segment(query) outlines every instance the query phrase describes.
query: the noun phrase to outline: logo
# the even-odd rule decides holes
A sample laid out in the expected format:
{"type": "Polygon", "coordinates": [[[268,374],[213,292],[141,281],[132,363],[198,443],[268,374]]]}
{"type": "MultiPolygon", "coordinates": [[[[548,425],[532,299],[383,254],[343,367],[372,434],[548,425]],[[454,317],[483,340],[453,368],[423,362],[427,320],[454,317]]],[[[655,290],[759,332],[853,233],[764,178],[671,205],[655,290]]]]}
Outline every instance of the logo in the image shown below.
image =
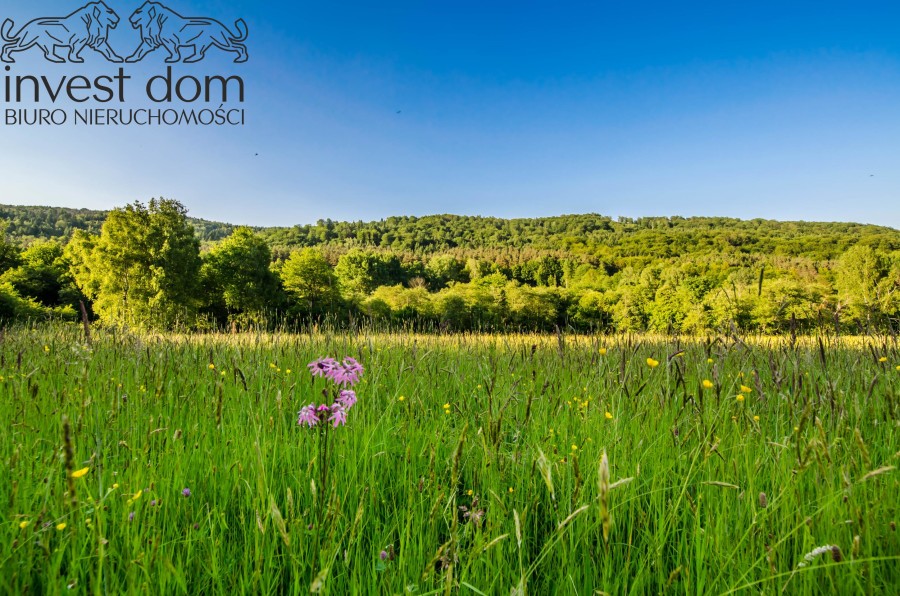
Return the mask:
{"type": "Polygon", "coordinates": [[[120,16],[103,1],[93,1],[64,17],[40,17],[27,22],[16,33],[14,21],[7,18],[0,25],[0,62],[0,101],[3,105],[1,124],[7,126],[100,126],[109,127],[152,126],[233,127],[246,125],[244,79],[236,73],[218,73],[177,72],[173,64],[202,62],[212,47],[239,63],[247,62],[247,25],[241,18],[235,22],[233,31],[214,18],[186,17],[158,2],[146,1],[127,19],[132,28],[118,34],[140,35],[135,49],[125,60],[109,45],[108,36],[119,24],[120,16]],[[111,71],[100,70],[92,73],[52,72],[16,72],[15,62],[20,53],[40,49],[47,61],[55,63],[84,63],[88,48],[114,63],[137,63],[153,52],[167,63],[164,72],[136,74],[129,64],[120,64],[111,71]]]}
{"type": "MultiPolygon", "coordinates": [[[[248,35],[247,24],[240,18],[235,23],[236,35],[216,19],[200,17],[185,17],[160,3],[148,1],[131,14],[129,21],[133,28],[139,31],[141,39],[139,46],[125,61],[130,63],[139,62],[147,55],[161,47],[168,53],[165,63],[195,63],[204,59],[207,51],[213,47],[237,54],[234,63],[242,63],[248,61],[248,52],[244,42],[248,35]],[[182,48],[193,48],[193,53],[182,57],[182,48]]],[[[0,55],[0,61],[14,63],[13,54],[38,47],[48,61],[56,63],[84,63],[81,52],[90,47],[111,62],[120,63],[124,60],[110,47],[107,39],[109,30],[116,28],[120,17],[102,1],[89,3],[66,17],[41,17],[28,22],[15,35],[11,34],[15,23],[7,18],[0,27],[0,34],[4,42],[0,55]],[[67,58],[58,53],[60,49],[68,49],[67,58]]]]}
{"type": "Polygon", "coordinates": [[[21,52],[36,46],[42,50],[46,59],[56,63],[63,63],[67,60],[56,53],[58,48],[68,48],[68,61],[76,63],[85,62],[80,53],[87,47],[95,50],[112,62],[123,62],[122,58],[111,49],[107,41],[108,29],[114,29],[119,21],[118,15],[103,2],[92,2],[65,17],[45,17],[32,20],[22,27],[16,35],[11,35],[14,22],[7,18],[0,27],[0,33],[4,42],[0,56],[3,62],[11,63],[15,61],[11,55],[16,52],[21,52]]]}
{"type": "Polygon", "coordinates": [[[241,18],[234,23],[239,35],[232,34],[225,25],[212,18],[185,17],[157,2],[148,1],[135,11],[129,19],[132,27],[140,31],[142,41],[136,51],[128,58],[126,62],[136,62],[141,60],[149,53],[162,46],[169,55],[164,62],[169,63],[185,62],[194,63],[203,59],[207,50],[214,46],[225,51],[237,53],[234,63],[246,62],[248,58],[247,48],[243,43],[247,38],[248,32],[246,24],[241,18]],[[182,59],[180,48],[193,46],[194,50],[192,55],[182,59]]]}

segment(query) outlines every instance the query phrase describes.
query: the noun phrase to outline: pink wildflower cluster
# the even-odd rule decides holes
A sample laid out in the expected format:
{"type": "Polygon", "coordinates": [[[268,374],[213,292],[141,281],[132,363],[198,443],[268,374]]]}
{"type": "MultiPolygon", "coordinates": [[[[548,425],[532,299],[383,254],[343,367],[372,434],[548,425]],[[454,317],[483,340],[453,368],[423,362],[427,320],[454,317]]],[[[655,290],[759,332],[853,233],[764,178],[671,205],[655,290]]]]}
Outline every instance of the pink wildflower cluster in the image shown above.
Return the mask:
{"type": "Polygon", "coordinates": [[[364,370],[361,364],[351,357],[344,358],[342,362],[338,362],[333,358],[321,358],[308,364],[308,368],[313,376],[321,376],[332,381],[337,385],[342,386],[352,386],[356,384],[364,370]]]}
{"type": "MultiPolygon", "coordinates": [[[[332,422],[333,427],[346,424],[347,414],[357,401],[356,393],[351,389],[336,389],[337,394],[330,406],[323,404],[317,406],[312,403],[302,408],[298,414],[298,425],[306,424],[310,428],[322,423],[332,422]]],[[[351,357],[346,357],[341,363],[332,358],[321,358],[308,364],[308,368],[313,376],[320,376],[331,381],[338,387],[354,386],[358,382],[365,368],[351,357]]]]}

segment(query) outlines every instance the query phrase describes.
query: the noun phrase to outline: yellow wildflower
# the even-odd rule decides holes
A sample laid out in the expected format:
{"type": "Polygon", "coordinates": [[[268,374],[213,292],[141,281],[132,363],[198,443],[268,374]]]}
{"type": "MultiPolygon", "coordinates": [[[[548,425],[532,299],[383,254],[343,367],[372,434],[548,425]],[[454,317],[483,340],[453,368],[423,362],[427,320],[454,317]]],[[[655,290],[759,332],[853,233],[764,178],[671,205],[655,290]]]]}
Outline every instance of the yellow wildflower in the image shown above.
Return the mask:
{"type": "Polygon", "coordinates": [[[208,366],[208,367],[210,370],[214,370],[216,368],[215,365],[216,364],[210,363],[208,366]]]}
{"type": "Polygon", "coordinates": [[[65,529],[67,525],[65,522],[61,522],[55,526],[57,531],[61,531],[65,529]]]}
{"type": "Polygon", "coordinates": [[[659,365],[659,361],[656,360],[652,358],[648,357],[646,360],[647,365],[651,368],[655,368],[659,365]]]}
{"type": "Polygon", "coordinates": [[[74,478],[80,478],[84,476],[88,473],[89,469],[89,467],[84,467],[84,468],[71,472],[71,477],[74,478]]]}
{"type": "Polygon", "coordinates": [[[704,379],[702,382],[702,386],[706,389],[711,389],[714,387],[714,383],[708,379],[704,379]]]}
{"type": "Polygon", "coordinates": [[[736,400],[739,402],[743,402],[744,400],[744,396],[743,394],[739,394],[736,396],[736,400]]]}
{"type": "Polygon", "coordinates": [[[754,421],[759,422],[760,418],[758,415],[754,415],[753,418],[754,421]]]}
{"type": "Polygon", "coordinates": [[[26,520],[19,523],[19,527],[20,529],[24,529],[30,524],[30,520],[26,520]]]}
{"type": "Polygon", "coordinates": [[[607,411],[605,414],[606,419],[611,420],[612,420],[614,415],[607,411]]]}
{"type": "Polygon", "coordinates": [[[599,349],[599,353],[601,356],[607,354],[607,349],[605,348],[601,348],[599,349]]]}
{"type": "Polygon", "coordinates": [[[879,362],[882,363],[887,362],[888,358],[883,356],[879,358],[879,362]]]}
{"type": "Polygon", "coordinates": [[[741,385],[740,387],[740,391],[743,393],[751,393],[752,391],[752,389],[751,388],[744,385],[741,385]]]}
{"type": "Polygon", "coordinates": [[[709,364],[711,364],[715,361],[711,358],[707,358],[707,363],[709,364]]]}

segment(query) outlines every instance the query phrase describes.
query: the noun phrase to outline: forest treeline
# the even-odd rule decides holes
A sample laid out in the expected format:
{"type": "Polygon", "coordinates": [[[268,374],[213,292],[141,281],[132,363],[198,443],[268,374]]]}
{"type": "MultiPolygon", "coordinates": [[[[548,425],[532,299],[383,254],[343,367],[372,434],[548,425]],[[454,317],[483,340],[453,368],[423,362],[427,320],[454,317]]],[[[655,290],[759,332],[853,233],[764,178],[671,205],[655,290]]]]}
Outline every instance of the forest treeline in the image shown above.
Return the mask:
{"type": "Polygon", "coordinates": [[[48,317],[77,318],[80,301],[103,323],[155,329],[177,327],[222,328],[269,322],[302,322],[329,318],[339,323],[364,318],[447,330],[554,329],[699,333],[733,328],[769,333],[826,329],[852,333],[893,330],[900,311],[900,230],[870,225],[693,217],[611,218],[594,214],[513,220],[463,216],[393,217],[371,223],[326,221],[286,228],[251,228],[190,218],[180,202],[162,199],[128,205],[109,212],[46,207],[0,206],[3,231],[0,247],[0,319],[48,317]]]}

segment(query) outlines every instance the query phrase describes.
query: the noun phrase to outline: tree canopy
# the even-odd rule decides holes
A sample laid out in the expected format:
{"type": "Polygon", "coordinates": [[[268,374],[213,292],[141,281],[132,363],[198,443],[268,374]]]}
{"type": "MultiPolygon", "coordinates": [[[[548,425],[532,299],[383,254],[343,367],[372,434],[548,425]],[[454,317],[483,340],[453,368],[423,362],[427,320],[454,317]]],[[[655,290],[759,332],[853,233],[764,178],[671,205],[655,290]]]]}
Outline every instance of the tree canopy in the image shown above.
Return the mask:
{"type": "Polygon", "coordinates": [[[80,237],[71,257],[75,263],[73,269],[79,286],[93,301],[95,310],[103,319],[117,324],[146,328],[168,329],[178,324],[193,325],[199,303],[197,293],[200,266],[199,243],[192,226],[187,221],[185,208],[177,201],[152,199],[146,206],[138,202],[110,212],[98,237],[80,237]]]}
{"type": "Polygon", "coordinates": [[[786,222],[705,217],[611,218],[594,214],[516,220],[460,216],[394,217],[368,223],[321,220],[313,225],[276,228],[249,228],[189,219],[185,208],[175,201],[153,200],[146,206],[137,203],[106,213],[52,208],[0,207],[7,233],[0,235],[0,272],[9,312],[72,307],[85,295],[102,321],[156,328],[192,323],[198,311],[210,324],[223,325],[239,320],[342,318],[359,316],[440,329],[553,329],[560,325],[582,330],[651,330],[667,333],[698,333],[731,328],[762,332],[799,331],[826,328],[849,332],[895,329],[900,309],[900,231],[880,226],[845,223],[786,222]]]}

